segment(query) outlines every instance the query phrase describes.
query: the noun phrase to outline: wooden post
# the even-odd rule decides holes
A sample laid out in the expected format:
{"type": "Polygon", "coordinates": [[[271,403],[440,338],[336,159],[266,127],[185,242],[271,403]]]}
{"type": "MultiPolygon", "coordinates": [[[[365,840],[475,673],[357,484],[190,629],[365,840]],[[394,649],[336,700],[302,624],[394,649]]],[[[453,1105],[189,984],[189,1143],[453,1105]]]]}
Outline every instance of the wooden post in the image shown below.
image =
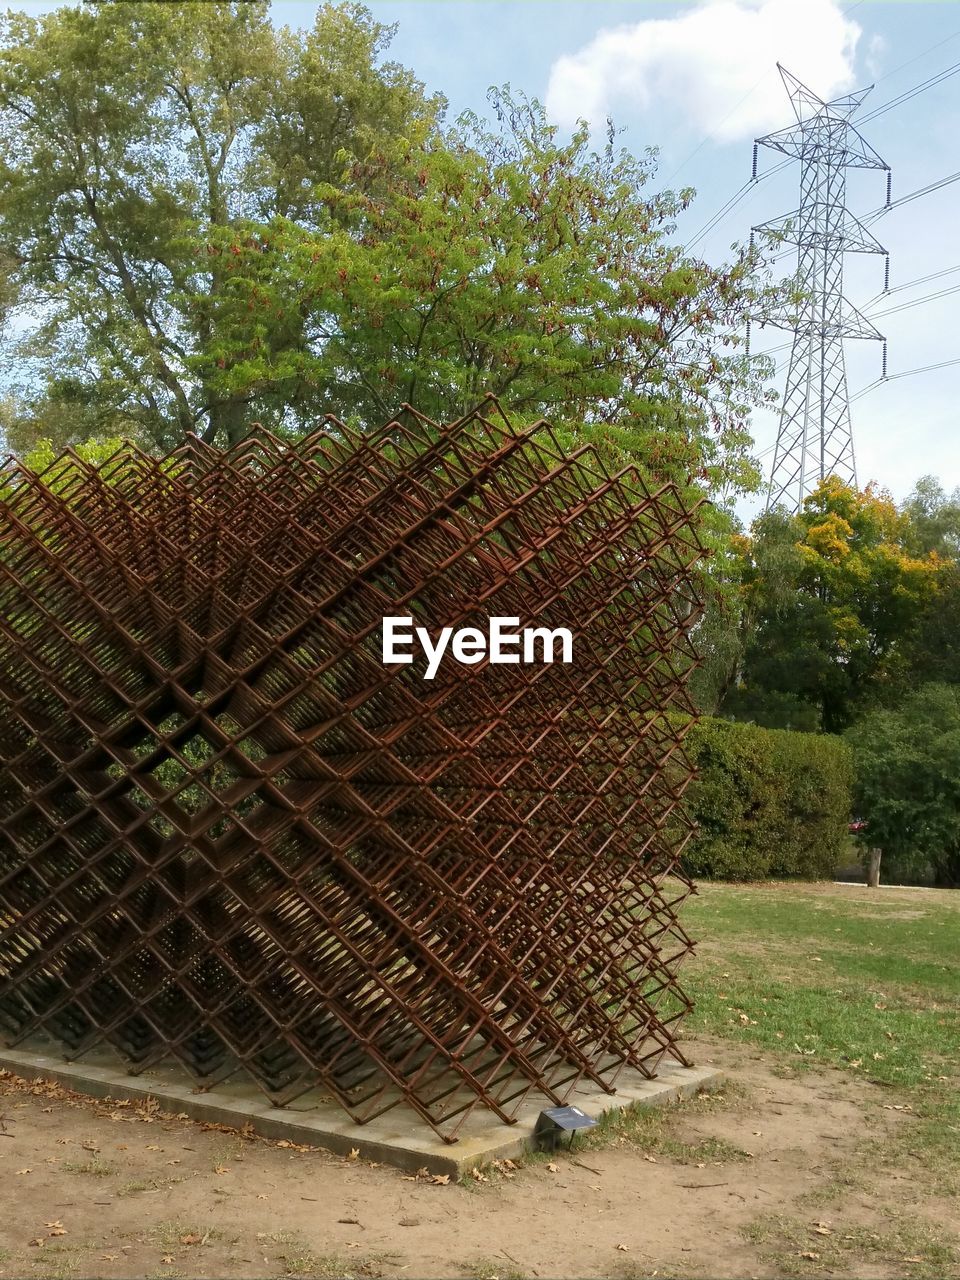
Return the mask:
{"type": "Polygon", "coordinates": [[[869,863],[867,875],[867,886],[874,888],[879,887],[880,879],[880,866],[882,853],[881,849],[874,847],[869,850],[869,863]]]}

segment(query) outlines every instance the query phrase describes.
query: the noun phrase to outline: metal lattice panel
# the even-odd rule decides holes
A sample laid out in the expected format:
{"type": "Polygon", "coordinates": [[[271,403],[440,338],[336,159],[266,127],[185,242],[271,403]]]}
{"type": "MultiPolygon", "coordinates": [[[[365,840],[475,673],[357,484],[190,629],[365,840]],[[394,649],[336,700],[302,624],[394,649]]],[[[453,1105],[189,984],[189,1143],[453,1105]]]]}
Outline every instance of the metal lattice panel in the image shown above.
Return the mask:
{"type": "Polygon", "coordinates": [[[259,432],[225,452],[194,439],[161,460],[128,445],[97,468],[66,452],[39,477],[12,459],[0,473],[0,1027],[9,1042],[52,1034],[72,1059],[108,1042],[138,1071],[173,1057],[207,1088],[244,1071],[279,1105],[319,1086],[361,1122],[403,1101],[450,1140],[477,1101],[509,1120],[531,1088],[561,1103],[584,1077],[610,1092],[624,1066],[652,1075],[664,1053],[684,1062],[675,1033],[690,1004],[677,984],[677,968],[692,946],[676,915],[690,888],[677,863],[691,829],[679,803],[692,771],[683,750],[690,630],[698,614],[696,520],[670,485],[651,494],[633,470],[609,476],[588,448],[565,458],[545,425],[516,429],[493,403],[443,428],[410,410],[366,438],[338,422],[293,445],[259,432]],[[382,622],[403,614],[428,628],[479,626],[496,616],[574,632],[573,663],[441,665],[434,680],[424,680],[424,663],[383,665],[382,622]]]}

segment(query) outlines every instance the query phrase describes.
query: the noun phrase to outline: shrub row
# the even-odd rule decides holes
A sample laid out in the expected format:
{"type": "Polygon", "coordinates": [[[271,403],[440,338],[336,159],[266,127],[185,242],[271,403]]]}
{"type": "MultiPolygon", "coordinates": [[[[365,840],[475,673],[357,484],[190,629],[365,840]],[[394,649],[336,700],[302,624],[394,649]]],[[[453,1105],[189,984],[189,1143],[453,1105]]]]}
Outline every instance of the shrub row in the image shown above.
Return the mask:
{"type": "Polygon", "coordinates": [[[689,811],[701,827],[685,855],[685,865],[693,875],[741,880],[775,877],[831,878],[845,855],[851,806],[852,766],[850,749],[842,739],[828,735],[767,729],[747,724],[704,718],[692,730],[687,740],[700,774],[689,790],[689,811]]]}

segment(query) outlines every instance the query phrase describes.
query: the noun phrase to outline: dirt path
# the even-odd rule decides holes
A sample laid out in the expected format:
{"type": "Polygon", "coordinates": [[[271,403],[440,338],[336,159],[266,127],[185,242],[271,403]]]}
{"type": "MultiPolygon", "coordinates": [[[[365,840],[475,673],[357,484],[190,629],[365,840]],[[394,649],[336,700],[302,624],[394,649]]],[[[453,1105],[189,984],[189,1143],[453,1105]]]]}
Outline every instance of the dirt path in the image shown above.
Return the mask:
{"type": "Polygon", "coordinates": [[[0,1079],[0,1186],[0,1277],[235,1277],[306,1276],[507,1277],[773,1276],[789,1274],[960,1275],[938,1241],[944,1230],[958,1227],[956,1207],[921,1189],[898,1156],[863,1169],[856,1153],[865,1141],[879,1139],[890,1153],[901,1151],[914,1120],[881,1089],[830,1070],[782,1079],[775,1064],[755,1061],[721,1043],[699,1044],[699,1058],[727,1067],[737,1084],[723,1096],[670,1112],[576,1155],[499,1171],[467,1187],[407,1178],[395,1170],[255,1139],[136,1108],[83,1101],[54,1086],[0,1079]]]}

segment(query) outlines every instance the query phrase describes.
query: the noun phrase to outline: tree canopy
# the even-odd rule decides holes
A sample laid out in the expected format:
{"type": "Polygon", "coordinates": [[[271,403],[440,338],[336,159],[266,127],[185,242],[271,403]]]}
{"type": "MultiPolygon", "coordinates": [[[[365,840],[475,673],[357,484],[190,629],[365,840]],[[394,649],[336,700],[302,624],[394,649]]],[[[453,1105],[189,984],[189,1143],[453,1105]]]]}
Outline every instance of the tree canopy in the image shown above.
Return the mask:
{"type": "Polygon", "coordinates": [[[880,848],[897,874],[916,875],[931,867],[939,882],[949,884],[960,883],[960,686],[930,683],[909,694],[898,707],[874,710],[847,734],[854,750],[857,808],[868,822],[863,838],[868,844],[880,848]]]}
{"type": "Polygon", "coordinates": [[[609,138],[596,150],[585,127],[563,141],[537,104],[503,91],[492,95],[493,126],[469,114],[450,126],[413,74],[384,59],[391,33],[359,5],[324,5],[307,34],[272,28],[265,3],[156,4],[103,0],[39,17],[7,16],[0,53],[0,119],[5,155],[0,213],[0,253],[7,264],[5,302],[37,375],[4,409],[8,439],[21,448],[42,435],[61,440],[130,433],[163,447],[190,431],[223,443],[240,438],[254,420],[292,433],[310,429],[324,411],[378,423],[406,400],[440,419],[457,415],[491,391],[524,418],[544,415],[659,473],[736,492],[754,483],[746,415],[763,393],[764,364],[742,354],[742,321],[759,288],[749,254],[719,268],[685,255],[673,239],[674,219],[694,193],[655,190],[655,153],[636,158],[609,138]]]}
{"type": "Polygon", "coordinates": [[[0,22],[0,259],[4,266],[3,302],[18,338],[14,350],[31,371],[15,403],[6,403],[6,432],[16,446],[43,435],[65,439],[132,431],[163,445],[194,429],[213,437],[233,437],[256,415],[249,387],[232,393],[213,377],[216,315],[233,257],[211,241],[252,220],[298,219],[308,226],[328,216],[316,198],[317,185],[341,180],[344,151],[360,154],[411,128],[430,129],[441,107],[409,72],[381,58],[392,33],[359,5],[322,5],[310,32],[295,34],[271,26],[266,0],[238,3],[97,3],[57,10],[38,18],[10,12],[0,22]]]}
{"type": "Polygon", "coordinates": [[[721,713],[775,727],[843,731],[855,717],[892,690],[900,690],[910,661],[910,641],[935,595],[946,564],[935,552],[912,554],[915,539],[909,514],[899,511],[890,496],[871,487],[860,492],[829,476],[809,498],[797,517],[777,510],[755,522],[753,536],[740,542],[740,596],[736,621],[741,641],[720,700],[721,713]]]}

